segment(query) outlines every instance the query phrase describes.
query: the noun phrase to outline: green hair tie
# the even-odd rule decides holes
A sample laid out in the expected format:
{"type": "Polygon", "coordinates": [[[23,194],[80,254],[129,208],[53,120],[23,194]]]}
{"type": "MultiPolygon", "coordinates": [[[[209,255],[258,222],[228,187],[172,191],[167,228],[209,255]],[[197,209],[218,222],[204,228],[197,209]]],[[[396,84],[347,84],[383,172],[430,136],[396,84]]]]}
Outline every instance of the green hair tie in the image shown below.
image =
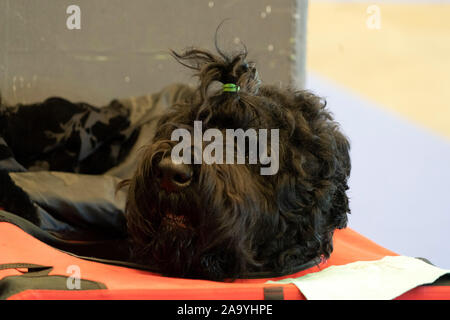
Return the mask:
{"type": "Polygon", "coordinates": [[[227,83],[229,84],[223,84],[223,92],[239,92],[240,90],[240,86],[235,85],[237,84],[227,83]]]}

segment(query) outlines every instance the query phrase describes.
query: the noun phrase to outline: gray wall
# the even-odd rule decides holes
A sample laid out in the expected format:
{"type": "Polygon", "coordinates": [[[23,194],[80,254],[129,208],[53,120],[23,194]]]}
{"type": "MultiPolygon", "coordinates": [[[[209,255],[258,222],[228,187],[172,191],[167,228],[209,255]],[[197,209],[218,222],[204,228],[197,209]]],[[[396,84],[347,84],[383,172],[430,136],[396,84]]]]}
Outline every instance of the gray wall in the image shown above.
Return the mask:
{"type": "Polygon", "coordinates": [[[249,58],[257,63],[263,82],[286,84],[295,81],[302,86],[304,65],[304,37],[300,36],[306,20],[295,11],[305,7],[306,1],[282,0],[273,1],[257,0],[214,1],[200,0],[69,0],[0,0],[0,90],[5,100],[10,104],[35,102],[56,94],[75,101],[84,101],[99,105],[107,103],[111,99],[145,94],[158,90],[168,83],[193,81],[188,70],[176,63],[168,54],[168,49],[182,50],[190,45],[213,49],[215,28],[226,18],[232,19],[225,22],[219,35],[219,44],[228,51],[239,48],[239,39],[245,43],[249,51],[249,58]],[[70,15],[66,13],[67,6],[77,4],[81,10],[81,30],[69,30],[65,24],[70,15]],[[301,39],[299,44],[295,45],[295,38],[301,39]]]}

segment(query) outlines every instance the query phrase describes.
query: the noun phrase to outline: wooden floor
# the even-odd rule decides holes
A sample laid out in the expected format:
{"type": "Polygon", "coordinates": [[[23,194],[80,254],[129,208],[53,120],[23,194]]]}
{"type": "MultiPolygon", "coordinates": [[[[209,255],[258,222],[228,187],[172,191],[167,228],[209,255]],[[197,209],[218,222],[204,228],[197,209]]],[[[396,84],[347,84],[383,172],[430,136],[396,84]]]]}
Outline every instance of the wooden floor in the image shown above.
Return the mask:
{"type": "Polygon", "coordinates": [[[380,29],[371,29],[365,24],[371,15],[366,12],[371,3],[360,3],[311,1],[309,5],[307,68],[342,85],[416,123],[424,126],[445,137],[450,138],[450,4],[392,4],[381,3],[377,4],[380,14],[380,29]]]}

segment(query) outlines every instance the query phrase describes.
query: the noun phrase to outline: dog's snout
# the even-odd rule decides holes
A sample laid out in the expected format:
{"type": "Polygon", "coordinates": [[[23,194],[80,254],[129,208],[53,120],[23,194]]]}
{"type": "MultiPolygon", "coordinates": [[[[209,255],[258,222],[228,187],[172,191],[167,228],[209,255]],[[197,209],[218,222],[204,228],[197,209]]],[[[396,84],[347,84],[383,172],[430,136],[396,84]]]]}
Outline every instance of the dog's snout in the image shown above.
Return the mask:
{"type": "Polygon", "coordinates": [[[182,163],[178,164],[173,163],[170,158],[164,158],[159,162],[158,167],[158,176],[160,180],[161,187],[167,191],[175,191],[186,187],[190,184],[192,179],[193,173],[191,166],[182,163]]]}

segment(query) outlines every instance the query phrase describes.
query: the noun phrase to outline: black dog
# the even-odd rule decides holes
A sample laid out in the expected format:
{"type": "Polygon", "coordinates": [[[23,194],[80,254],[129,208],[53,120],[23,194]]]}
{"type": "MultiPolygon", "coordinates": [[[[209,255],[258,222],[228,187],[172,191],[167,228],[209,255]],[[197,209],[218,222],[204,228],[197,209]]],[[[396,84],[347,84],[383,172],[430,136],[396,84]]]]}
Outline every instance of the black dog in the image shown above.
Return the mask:
{"type": "Polygon", "coordinates": [[[127,228],[133,240],[134,258],[141,263],[156,264],[166,275],[220,280],[242,277],[252,273],[269,272],[280,274],[293,273],[306,263],[328,258],[333,250],[332,239],[334,229],[346,227],[349,208],[346,192],[350,172],[349,143],[326,108],[326,103],[310,92],[261,85],[255,65],[246,62],[246,52],[230,56],[221,53],[214,55],[207,51],[192,49],[182,54],[172,53],[179,62],[196,71],[200,81],[197,89],[187,98],[175,105],[160,120],[152,144],[146,148],[137,170],[131,179],[122,182],[121,187],[128,186],[127,213],[127,228]],[[194,121],[202,121],[203,129],[216,128],[223,132],[227,129],[279,129],[279,171],[272,175],[260,175],[261,164],[176,164],[171,159],[171,151],[176,143],[170,139],[174,129],[183,128],[193,132],[194,121]],[[230,93],[212,89],[215,82],[238,85],[240,89],[230,93]]]}

